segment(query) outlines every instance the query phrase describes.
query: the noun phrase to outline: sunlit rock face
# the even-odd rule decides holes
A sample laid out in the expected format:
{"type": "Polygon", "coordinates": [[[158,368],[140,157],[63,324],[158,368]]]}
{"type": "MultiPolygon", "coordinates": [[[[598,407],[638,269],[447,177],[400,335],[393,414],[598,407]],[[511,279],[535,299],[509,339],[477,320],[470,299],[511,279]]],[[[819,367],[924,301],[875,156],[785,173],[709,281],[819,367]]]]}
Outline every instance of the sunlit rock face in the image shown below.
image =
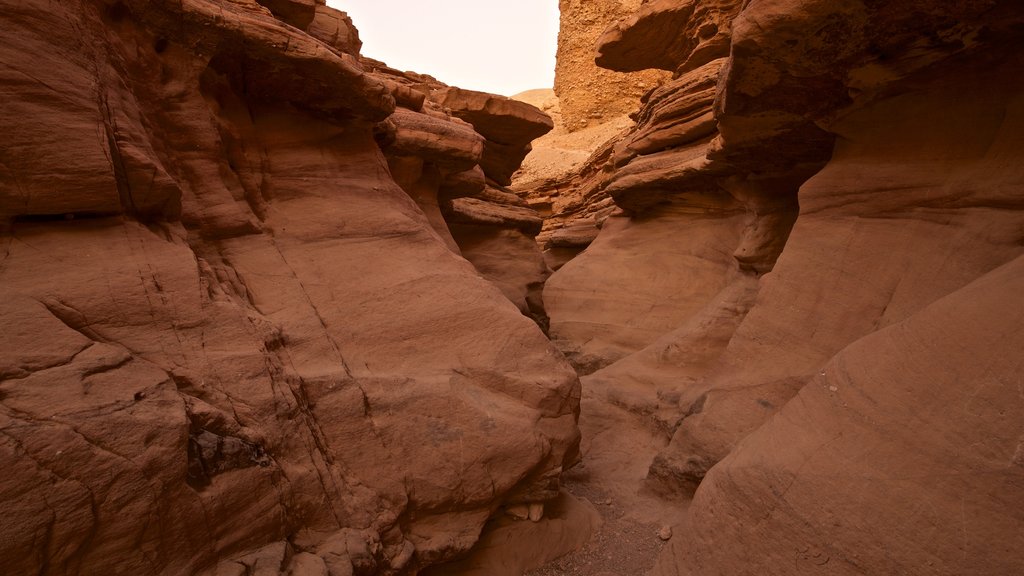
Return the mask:
{"type": "MultiPolygon", "coordinates": [[[[561,469],[577,459],[579,380],[533,322],[508,301],[534,279],[491,284],[458,253],[438,204],[438,190],[462,190],[452,197],[478,197],[483,214],[514,202],[490,200],[480,168],[490,142],[522,147],[545,120],[532,110],[516,109],[531,122],[507,142],[458,117],[454,104],[429,104],[436,85],[392,74],[359,57],[359,36],[348,17],[315,1],[4,2],[0,14],[0,80],[6,94],[0,117],[5,143],[0,149],[0,468],[0,565],[4,574],[370,574],[414,571],[464,552],[475,542],[484,523],[501,505],[535,504],[556,496],[561,469]]],[[[518,246],[536,229],[536,216],[523,211],[518,218],[501,213],[489,234],[518,246]]]]}
{"type": "Polygon", "coordinates": [[[544,294],[554,340],[586,376],[585,393],[625,408],[671,441],[651,465],[647,486],[669,497],[694,497],[684,533],[676,532],[656,574],[888,574],[892,573],[995,574],[1021,572],[1024,483],[1019,454],[1024,427],[1019,386],[1022,308],[1013,295],[1024,281],[1024,176],[1022,156],[1024,10],[1017,3],[993,0],[949,4],[803,1],[665,1],[652,1],[607,31],[597,47],[598,63],[627,71],[647,67],[673,71],[675,77],[643,98],[635,126],[595,159],[582,185],[604,192],[624,211],[605,221],[596,241],[552,275],[544,294]]]}
{"type": "Polygon", "coordinates": [[[607,27],[628,16],[642,5],[643,0],[559,0],[560,24],[554,89],[560,100],[562,119],[569,131],[576,131],[610,118],[633,112],[638,98],[668,76],[664,71],[635,69],[627,73],[600,67],[595,64],[594,44],[607,27]]]}
{"type": "Polygon", "coordinates": [[[664,70],[633,68],[626,72],[599,66],[595,61],[595,45],[608,27],[628,16],[644,3],[640,0],[559,0],[560,19],[553,100],[541,106],[553,111],[560,124],[549,142],[540,142],[539,153],[528,159],[514,187],[521,192],[530,205],[545,214],[542,230],[537,238],[543,249],[547,265],[556,270],[577,255],[591,243],[606,219],[618,210],[605,191],[606,182],[602,169],[611,156],[611,143],[605,143],[630,126],[639,101],[672,76],[664,70]]]}

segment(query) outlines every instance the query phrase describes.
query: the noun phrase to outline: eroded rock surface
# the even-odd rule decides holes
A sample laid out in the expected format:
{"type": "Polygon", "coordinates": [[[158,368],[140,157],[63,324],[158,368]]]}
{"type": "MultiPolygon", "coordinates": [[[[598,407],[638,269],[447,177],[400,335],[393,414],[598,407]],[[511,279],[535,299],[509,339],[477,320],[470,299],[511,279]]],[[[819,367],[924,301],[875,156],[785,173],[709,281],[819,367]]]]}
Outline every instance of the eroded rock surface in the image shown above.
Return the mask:
{"type": "Polygon", "coordinates": [[[393,115],[376,127],[377,139],[386,154],[392,176],[427,215],[435,232],[454,252],[466,258],[516,306],[546,330],[547,318],[539,292],[550,272],[534,239],[541,230],[542,217],[515,193],[505,187],[531,148],[531,141],[553,129],[553,119],[534,106],[502,96],[450,87],[428,76],[394,70],[377,61],[363,60],[391,89],[400,106],[393,115]]]}
{"type": "Polygon", "coordinates": [[[1011,295],[1021,278],[1024,220],[1021,124],[1024,11],[1014,3],[994,0],[951,4],[804,1],[700,2],[663,0],[648,3],[603,35],[598,62],[625,70],[653,68],[673,71],[674,77],[644,97],[633,128],[569,183],[585,201],[556,217],[570,238],[576,216],[610,199],[624,211],[605,220],[595,240],[549,279],[544,295],[553,338],[584,373],[584,397],[626,409],[655,435],[672,440],[651,463],[645,485],[670,498],[694,498],[655,574],[870,574],[897,573],[973,574],[1020,572],[1023,476],[1017,468],[1021,396],[1012,384],[1024,375],[1018,358],[1020,307],[1011,295]]]}
{"type": "Polygon", "coordinates": [[[482,193],[485,178],[472,175],[483,155],[485,137],[438,106],[428,108],[429,77],[395,77],[358,58],[358,36],[347,17],[314,1],[7,2],[0,6],[0,77],[6,96],[0,119],[7,142],[0,150],[0,319],[0,464],[5,472],[0,483],[0,562],[4,573],[269,574],[367,574],[409,572],[453,558],[474,545],[486,520],[504,504],[533,504],[557,497],[560,471],[577,459],[579,380],[535,326],[444,241],[442,215],[420,208],[448,180],[482,193]]]}
{"type": "Polygon", "coordinates": [[[641,6],[642,0],[559,0],[560,24],[554,89],[560,100],[564,124],[571,132],[633,112],[636,99],[667,76],[664,72],[652,71],[624,73],[598,67],[594,62],[596,41],[608,26],[629,15],[641,6]]]}

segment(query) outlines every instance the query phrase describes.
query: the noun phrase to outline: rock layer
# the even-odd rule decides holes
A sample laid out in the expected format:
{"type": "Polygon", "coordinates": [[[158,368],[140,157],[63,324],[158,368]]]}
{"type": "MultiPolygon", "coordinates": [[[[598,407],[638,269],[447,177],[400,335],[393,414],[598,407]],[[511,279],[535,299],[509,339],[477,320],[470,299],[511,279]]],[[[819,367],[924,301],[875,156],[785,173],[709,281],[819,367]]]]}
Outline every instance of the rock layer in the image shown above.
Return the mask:
{"type": "MultiPolygon", "coordinates": [[[[576,460],[579,381],[536,326],[444,243],[438,227],[398,184],[378,143],[399,147],[405,157],[458,174],[478,165],[485,141],[469,124],[414,110],[425,101],[404,81],[369,71],[359,62],[357,35],[345,16],[314,2],[95,1],[3,3],[0,79],[7,94],[0,121],[9,142],[0,151],[0,213],[3,223],[0,274],[0,463],[6,472],[1,483],[0,563],[6,573],[273,574],[360,574],[408,572],[452,558],[473,546],[485,521],[504,504],[534,503],[557,497],[560,470],[576,460]],[[450,130],[440,147],[428,135],[450,130]]],[[[426,189],[422,171],[408,180],[426,189]]]]}
{"type": "Polygon", "coordinates": [[[392,176],[423,210],[437,234],[452,251],[463,256],[525,314],[546,329],[547,319],[539,293],[549,272],[534,239],[541,230],[541,216],[504,186],[529,152],[533,140],[553,129],[552,119],[532,105],[496,95],[446,86],[430,77],[392,69],[381,63],[367,61],[376,77],[384,80],[400,106],[388,120],[376,127],[377,138],[387,156],[392,176]]]}
{"type": "Polygon", "coordinates": [[[651,463],[647,485],[674,499],[696,495],[655,574],[867,574],[900,573],[971,574],[1015,573],[1021,570],[1019,505],[1024,479],[1018,468],[1020,391],[1020,309],[1012,295],[1021,281],[1024,220],[1021,125],[1024,11],[1012,2],[906,3],[795,1],[699,2],[653,1],[606,33],[598,50],[601,63],[630,70],[651,67],[673,70],[675,77],[644,98],[635,129],[592,165],[582,185],[611,197],[626,212],[607,221],[592,245],[554,274],[544,292],[553,335],[567,351],[594,351],[578,367],[611,364],[584,378],[585,393],[598,401],[620,405],[672,443],[651,463]],[[666,247],[692,246],[699,263],[661,259],[666,247]],[[658,313],[634,304],[633,294],[650,294],[658,313]],[[667,322],[637,337],[649,314],[667,322]],[[728,205],[737,217],[713,217],[728,205]],[[622,275],[623,262],[636,263],[630,275],[622,275]]]}
{"type": "MultiPolygon", "coordinates": [[[[551,249],[560,237],[586,226],[586,214],[596,212],[606,219],[611,203],[627,210],[634,225],[601,232],[605,238],[625,234],[633,238],[603,242],[562,268],[549,284],[545,295],[551,316],[551,335],[569,357],[588,373],[640,350],[681,325],[710,303],[722,301],[715,296],[734,283],[746,284],[748,280],[732,272],[737,265],[749,277],[771,270],[796,216],[796,192],[798,185],[824,163],[828,137],[804,138],[791,155],[770,165],[733,152],[733,148],[774,145],[781,133],[746,126],[743,143],[736,143],[718,129],[720,121],[715,111],[719,83],[727,69],[728,44],[705,47],[702,66],[681,68],[673,79],[645,94],[635,128],[608,145],[575,180],[577,203],[559,216],[563,225],[547,238],[551,249]],[[649,243],[663,244],[679,228],[692,228],[692,236],[680,234],[687,257],[665,259],[639,246],[649,243]],[[652,295],[652,301],[615,298],[594,288],[596,279],[623,276],[613,291],[652,295]]],[[[668,20],[661,26],[671,29],[678,14],[657,3],[644,6],[645,19],[631,18],[604,36],[599,51],[615,50],[628,54],[648,54],[648,60],[628,59],[634,66],[659,67],[646,35],[629,31],[659,17],[668,20]]],[[[730,23],[722,14],[734,16],[741,4],[734,2],[711,12],[701,10],[689,15],[713,20],[728,32],[730,23]]],[[[604,226],[603,218],[590,218],[594,225],[604,226]]],[[[750,303],[744,302],[736,310],[746,310],[750,303]]],[[[674,241],[666,252],[678,251],[674,241]]],[[[731,314],[728,310],[711,314],[731,314]]]]}
{"type": "Polygon", "coordinates": [[[666,77],[663,72],[650,71],[628,74],[600,68],[594,62],[595,42],[609,25],[626,16],[640,7],[642,0],[559,0],[560,24],[554,89],[560,100],[564,124],[571,131],[576,131],[589,125],[602,122],[635,111],[635,100],[666,77]]]}

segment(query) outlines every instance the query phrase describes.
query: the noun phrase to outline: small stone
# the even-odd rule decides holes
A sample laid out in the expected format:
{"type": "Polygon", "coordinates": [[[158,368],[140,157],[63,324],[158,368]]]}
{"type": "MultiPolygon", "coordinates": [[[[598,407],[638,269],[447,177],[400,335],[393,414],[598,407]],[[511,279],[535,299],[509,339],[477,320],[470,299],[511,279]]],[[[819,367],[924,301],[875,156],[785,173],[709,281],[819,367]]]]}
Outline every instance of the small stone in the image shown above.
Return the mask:
{"type": "Polygon", "coordinates": [[[666,541],[670,540],[673,534],[671,526],[662,526],[659,530],[657,534],[662,541],[666,541]]]}
{"type": "Polygon", "coordinates": [[[544,511],[544,507],[543,503],[531,503],[529,506],[529,510],[528,517],[532,522],[536,522],[540,521],[543,517],[544,511]]]}

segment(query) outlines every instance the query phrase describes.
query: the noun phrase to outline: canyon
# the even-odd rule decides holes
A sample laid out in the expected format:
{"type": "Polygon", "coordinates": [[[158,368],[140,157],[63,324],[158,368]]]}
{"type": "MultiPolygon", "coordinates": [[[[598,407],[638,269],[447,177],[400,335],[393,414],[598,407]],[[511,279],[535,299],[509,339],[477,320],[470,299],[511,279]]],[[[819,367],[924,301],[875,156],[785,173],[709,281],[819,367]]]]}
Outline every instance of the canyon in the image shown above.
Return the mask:
{"type": "Polygon", "coordinates": [[[1024,574],[1024,31],[1024,8],[1013,0],[848,0],[564,0],[555,91],[508,97],[448,86],[422,71],[400,71],[362,53],[357,22],[320,0],[0,0],[0,128],[0,319],[0,574],[465,575],[1024,574]]]}

